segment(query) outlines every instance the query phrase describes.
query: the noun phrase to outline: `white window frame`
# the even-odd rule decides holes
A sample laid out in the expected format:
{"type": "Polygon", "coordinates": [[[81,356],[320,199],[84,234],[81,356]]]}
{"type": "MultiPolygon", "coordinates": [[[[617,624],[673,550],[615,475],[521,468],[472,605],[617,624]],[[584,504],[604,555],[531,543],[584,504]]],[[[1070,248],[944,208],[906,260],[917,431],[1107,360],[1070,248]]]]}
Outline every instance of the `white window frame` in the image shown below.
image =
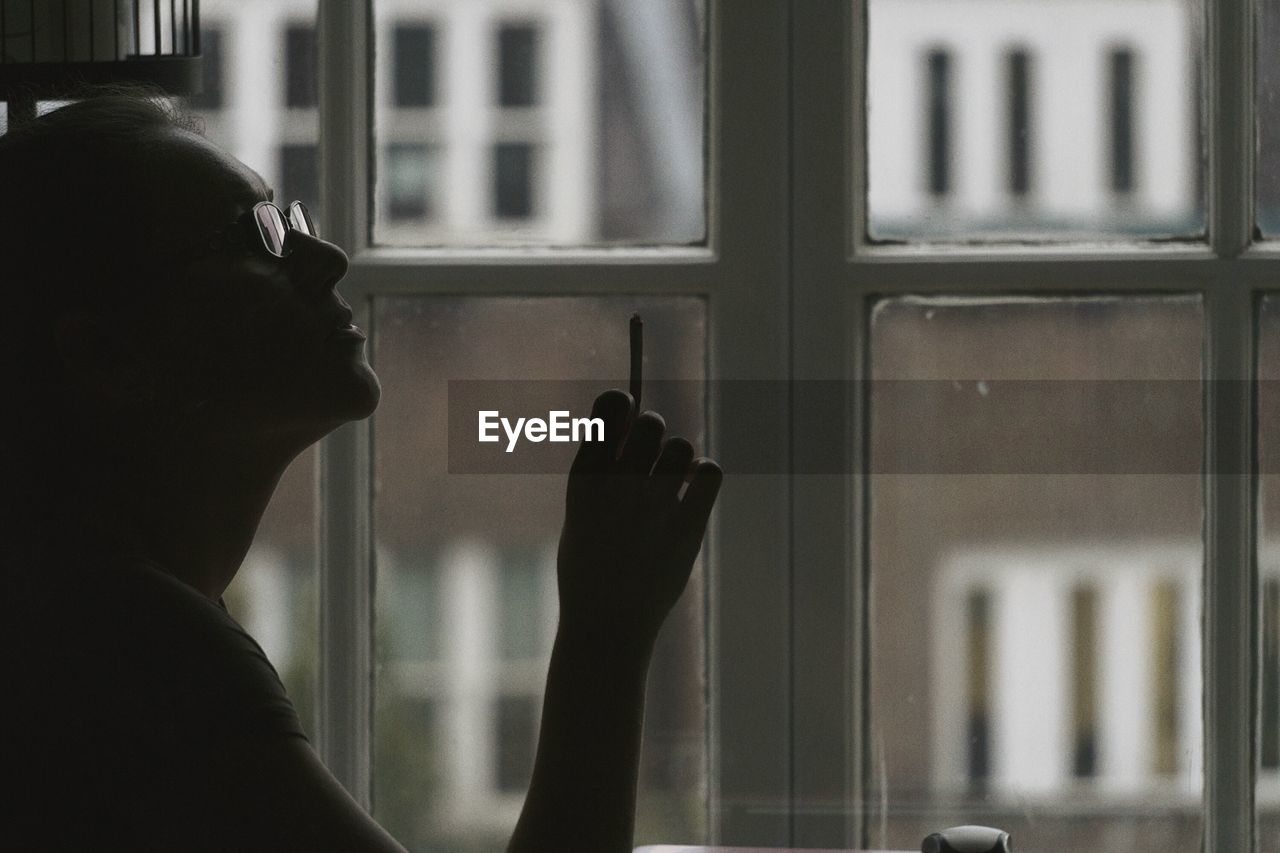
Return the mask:
{"type": "MultiPolygon", "coordinates": [[[[430,250],[369,247],[371,42],[374,25],[368,3],[319,0],[321,227],[352,256],[343,291],[368,329],[374,295],[681,295],[705,298],[708,312],[708,371],[715,378],[787,380],[786,8],[755,1],[727,16],[712,2],[708,11],[709,55],[709,143],[708,235],[707,247],[553,250],[540,249],[430,250]],[[751,139],[750,146],[721,146],[722,138],[751,139]],[[728,66],[736,85],[721,87],[728,66]],[[732,59],[719,47],[736,45],[732,59]]],[[[723,567],[729,581],[712,579],[708,647],[734,650],[711,664],[711,835],[785,844],[789,836],[787,595],[789,591],[786,477],[731,478],[718,501],[717,529],[756,532],[709,538],[710,566],[723,567]]],[[[359,801],[369,805],[371,785],[372,620],[371,425],[365,421],[344,427],[325,440],[319,453],[321,565],[321,648],[318,743],[328,765],[359,801]]],[[[711,451],[722,458],[746,457],[762,445],[786,453],[787,411],[758,412],[751,430],[717,430],[717,400],[709,401],[711,451]]]]}
{"type": "MultiPolygon", "coordinates": [[[[1280,252],[1252,242],[1254,5],[1230,0],[1206,0],[1205,108],[1208,240],[1189,243],[965,247],[877,246],[855,236],[865,233],[865,4],[800,0],[708,0],[708,245],[667,249],[429,250],[369,248],[371,39],[369,3],[319,0],[320,158],[323,228],[353,256],[344,291],[365,326],[374,295],[691,295],[707,300],[710,379],[851,380],[866,376],[868,311],[877,297],[900,294],[1168,293],[1199,295],[1204,302],[1207,379],[1253,379],[1257,301],[1280,277],[1280,252]]],[[[866,735],[867,478],[858,475],[734,476],[730,466],[710,542],[711,840],[765,845],[852,846],[860,839],[866,735]]],[[[1253,384],[1211,382],[1204,405],[1206,470],[1241,472],[1206,476],[1204,598],[1205,850],[1214,853],[1252,851],[1258,666],[1253,384]]],[[[324,441],[318,462],[321,493],[321,655],[319,743],[328,764],[358,799],[368,805],[371,782],[372,623],[371,426],[366,421],[346,426],[324,441]]],[[[843,396],[809,395],[795,382],[788,411],[753,412],[748,430],[713,397],[709,402],[710,450],[726,461],[764,449],[789,455],[795,470],[829,470],[833,451],[858,472],[865,457],[866,403],[846,381],[843,396]]]]}

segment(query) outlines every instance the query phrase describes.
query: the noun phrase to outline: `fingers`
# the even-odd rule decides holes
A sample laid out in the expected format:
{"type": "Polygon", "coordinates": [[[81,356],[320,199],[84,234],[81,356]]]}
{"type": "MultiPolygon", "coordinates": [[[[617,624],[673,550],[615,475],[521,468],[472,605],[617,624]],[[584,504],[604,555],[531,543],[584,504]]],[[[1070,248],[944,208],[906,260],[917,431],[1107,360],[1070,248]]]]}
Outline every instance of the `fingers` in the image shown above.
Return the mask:
{"type": "Polygon", "coordinates": [[[685,542],[695,553],[700,545],[708,520],[723,479],[723,472],[718,464],[708,458],[699,458],[693,462],[693,476],[686,490],[678,512],[678,522],[685,542]]]}
{"type": "Polygon", "coordinates": [[[657,412],[645,411],[638,416],[632,425],[619,458],[619,466],[622,472],[647,476],[653,468],[662,446],[662,441],[665,430],[665,421],[657,412]]]}
{"type": "Polygon", "coordinates": [[[670,500],[675,499],[690,469],[694,454],[693,446],[685,438],[673,437],[664,443],[659,457],[654,467],[652,477],[649,484],[649,495],[658,500],[670,500]]]}
{"type": "Polygon", "coordinates": [[[594,402],[591,417],[604,420],[604,442],[583,441],[579,448],[570,471],[571,476],[577,474],[600,473],[608,469],[617,457],[618,447],[626,433],[633,403],[630,394],[613,388],[599,395],[594,402]]]}

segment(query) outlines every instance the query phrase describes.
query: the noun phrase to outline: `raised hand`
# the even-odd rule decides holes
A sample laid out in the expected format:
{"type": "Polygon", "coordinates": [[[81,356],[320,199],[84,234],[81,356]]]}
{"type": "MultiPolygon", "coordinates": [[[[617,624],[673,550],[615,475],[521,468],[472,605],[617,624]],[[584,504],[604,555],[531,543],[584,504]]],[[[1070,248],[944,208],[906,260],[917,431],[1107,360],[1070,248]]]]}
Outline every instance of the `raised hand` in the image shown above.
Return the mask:
{"type": "Polygon", "coordinates": [[[652,643],[665,617],[685,588],[722,480],[722,471],[713,460],[697,458],[689,442],[679,437],[664,440],[665,424],[661,416],[649,410],[632,419],[632,397],[623,391],[611,390],[597,397],[591,415],[604,420],[604,442],[583,442],[572,466],[566,494],[566,518],[559,546],[558,572],[562,630],[609,644],[616,642],[645,648],[652,643]]]}
{"type": "Polygon", "coordinates": [[[565,523],[559,546],[560,624],[550,664],[537,757],[530,790],[508,852],[628,853],[632,846],[646,675],[657,631],[689,579],[722,478],[720,467],[708,459],[695,459],[691,445],[680,437],[664,440],[665,424],[658,414],[648,411],[632,419],[632,396],[613,389],[596,398],[592,415],[604,421],[604,441],[582,444],[569,474],[565,523]]]}

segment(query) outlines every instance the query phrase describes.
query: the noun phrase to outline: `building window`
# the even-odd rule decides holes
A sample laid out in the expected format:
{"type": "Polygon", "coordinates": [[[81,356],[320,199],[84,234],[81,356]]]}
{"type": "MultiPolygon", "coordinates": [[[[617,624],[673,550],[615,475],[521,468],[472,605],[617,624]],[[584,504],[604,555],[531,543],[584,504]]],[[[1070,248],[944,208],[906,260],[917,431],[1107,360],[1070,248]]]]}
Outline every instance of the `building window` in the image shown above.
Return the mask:
{"type": "Polygon", "coordinates": [[[500,143],[494,147],[494,212],[496,217],[502,219],[527,219],[532,217],[534,210],[534,147],[526,143],[500,143]]]}
{"type": "Polygon", "coordinates": [[[508,660],[521,660],[540,657],[550,649],[544,639],[547,614],[555,612],[556,604],[546,599],[547,576],[554,564],[548,563],[545,555],[552,551],[550,547],[510,550],[505,554],[499,580],[500,648],[501,658],[508,660]]]}
{"type": "Polygon", "coordinates": [[[967,655],[968,669],[967,722],[967,773],[971,788],[979,791],[985,787],[990,771],[991,627],[991,595],[983,590],[974,590],[967,597],[967,655]]]}
{"type": "Polygon", "coordinates": [[[438,151],[425,144],[405,143],[389,145],[387,156],[387,215],[393,221],[418,220],[436,215],[437,169],[438,151]]]}
{"type": "Polygon", "coordinates": [[[1070,648],[1072,657],[1071,688],[1072,716],[1071,720],[1073,773],[1077,777],[1092,777],[1096,775],[1098,763],[1098,706],[1097,687],[1098,665],[1098,592],[1091,586],[1080,586],[1073,591],[1071,601],[1071,631],[1073,638],[1070,648]]]}
{"type": "Polygon", "coordinates": [[[314,25],[304,24],[289,24],[285,30],[285,103],[288,108],[311,108],[317,106],[316,81],[316,31],[314,25]]]}
{"type": "Polygon", "coordinates": [[[532,774],[537,740],[537,726],[538,700],[531,696],[503,696],[497,700],[495,708],[495,752],[496,761],[495,788],[504,793],[523,793],[527,788],[532,774]]]}
{"type": "Polygon", "coordinates": [[[393,39],[394,67],[392,82],[394,104],[399,107],[427,107],[437,105],[437,40],[435,27],[424,24],[400,24],[395,27],[393,39]]]}
{"type": "Polygon", "coordinates": [[[1007,97],[1008,191],[1018,197],[1026,196],[1031,190],[1032,111],[1031,104],[1031,59],[1026,50],[1014,50],[1007,55],[1007,97]]]}
{"type": "Polygon", "coordinates": [[[945,195],[951,191],[951,176],[950,169],[952,136],[950,104],[951,100],[951,55],[947,50],[935,49],[929,52],[927,59],[927,116],[929,192],[935,196],[945,195]]]}
{"type": "Polygon", "coordinates": [[[539,47],[538,29],[531,25],[504,25],[498,30],[499,105],[503,107],[529,107],[537,104],[539,47]]]}
{"type": "Polygon", "coordinates": [[[218,27],[206,26],[201,29],[200,38],[202,61],[202,92],[190,98],[188,104],[190,108],[201,110],[217,110],[224,107],[224,57],[223,30],[218,27]]]}
{"type": "Polygon", "coordinates": [[[1110,87],[1110,140],[1111,162],[1111,189],[1117,193],[1130,193],[1134,188],[1134,53],[1126,48],[1112,50],[1109,59],[1110,87]]]}
{"type": "Polygon", "coordinates": [[[299,199],[312,208],[318,207],[319,188],[317,166],[317,145],[309,144],[287,144],[280,148],[280,181],[276,188],[277,200],[286,203],[299,199]]]}
{"type": "Polygon", "coordinates": [[[1152,749],[1153,773],[1163,776],[1172,776],[1180,770],[1179,692],[1180,680],[1179,618],[1181,597],[1178,585],[1172,581],[1161,581],[1156,583],[1152,591],[1152,696],[1152,749]]]}
{"type": "Polygon", "coordinates": [[[377,820],[400,841],[413,849],[424,849],[423,811],[430,808],[431,799],[444,795],[449,779],[449,742],[442,735],[446,703],[437,698],[407,692],[386,697],[376,705],[373,766],[377,768],[372,795],[377,820]]]}

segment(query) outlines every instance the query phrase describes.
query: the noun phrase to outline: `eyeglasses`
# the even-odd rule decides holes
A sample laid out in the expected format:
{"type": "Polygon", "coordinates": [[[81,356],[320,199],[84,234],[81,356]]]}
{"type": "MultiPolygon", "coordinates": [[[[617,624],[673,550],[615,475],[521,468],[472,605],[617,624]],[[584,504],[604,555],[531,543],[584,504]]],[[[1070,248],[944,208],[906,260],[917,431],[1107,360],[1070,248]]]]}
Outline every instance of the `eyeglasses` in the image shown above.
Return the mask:
{"type": "Polygon", "coordinates": [[[190,260],[210,252],[222,251],[230,247],[242,246],[254,250],[260,250],[275,258],[285,258],[291,251],[289,236],[291,231],[297,231],[311,237],[318,237],[318,232],[306,206],[299,200],[288,204],[287,212],[270,201],[259,202],[231,223],[212,233],[204,245],[194,247],[193,251],[177,253],[190,260]]]}

